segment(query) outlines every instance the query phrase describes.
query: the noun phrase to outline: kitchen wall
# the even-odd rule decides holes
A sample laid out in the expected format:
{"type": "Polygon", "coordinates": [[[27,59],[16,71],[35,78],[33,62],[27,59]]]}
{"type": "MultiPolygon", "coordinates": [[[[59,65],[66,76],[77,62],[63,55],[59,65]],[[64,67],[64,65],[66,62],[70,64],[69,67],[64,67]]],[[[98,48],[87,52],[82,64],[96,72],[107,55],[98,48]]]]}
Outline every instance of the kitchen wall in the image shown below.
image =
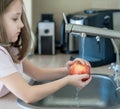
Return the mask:
{"type": "Polygon", "coordinates": [[[56,23],[56,39],[59,40],[60,36],[60,25],[62,21],[63,18],[62,13],[65,12],[65,14],[71,13],[79,11],[90,8],[113,8],[111,9],[116,8],[120,8],[120,0],[33,0],[32,3],[32,8],[33,6],[32,12],[33,10],[32,15],[32,26],[33,24],[32,28],[35,33],[36,31],[37,24],[40,20],[41,14],[44,13],[53,13],[54,15],[54,19],[56,23]]]}
{"type": "Polygon", "coordinates": [[[27,0],[23,0],[25,7],[24,6],[27,17],[30,27],[32,27],[32,0],[29,0],[29,3],[27,0]]]}

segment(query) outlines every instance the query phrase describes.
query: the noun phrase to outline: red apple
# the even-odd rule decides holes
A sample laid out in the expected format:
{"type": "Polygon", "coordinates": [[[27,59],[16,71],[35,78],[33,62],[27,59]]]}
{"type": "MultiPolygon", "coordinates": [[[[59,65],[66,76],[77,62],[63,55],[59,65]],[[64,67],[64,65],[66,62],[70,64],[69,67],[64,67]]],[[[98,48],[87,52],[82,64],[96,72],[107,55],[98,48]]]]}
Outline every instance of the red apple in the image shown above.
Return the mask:
{"type": "MultiPolygon", "coordinates": [[[[70,73],[71,75],[78,74],[88,74],[90,77],[90,66],[86,64],[82,64],[78,61],[74,63],[70,68],[70,73]]],[[[83,78],[82,81],[85,81],[89,79],[89,77],[87,78],[83,78]]]]}

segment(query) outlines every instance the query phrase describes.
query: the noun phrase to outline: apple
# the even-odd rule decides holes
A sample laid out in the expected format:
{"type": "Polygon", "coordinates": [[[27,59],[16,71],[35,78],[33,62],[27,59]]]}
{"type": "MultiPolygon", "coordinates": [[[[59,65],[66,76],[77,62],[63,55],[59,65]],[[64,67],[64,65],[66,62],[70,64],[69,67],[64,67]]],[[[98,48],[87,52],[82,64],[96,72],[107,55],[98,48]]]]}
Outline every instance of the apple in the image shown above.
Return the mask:
{"type": "MultiPolygon", "coordinates": [[[[77,61],[72,65],[71,65],[70,69],[70,73],[71,75],[78,74],[88,74],[90,77],[90,66],[86,64],[82,64],[78,61],[77,61]]],[[[89,77],[87,78],[83,78],[82,81],[85,81],[89,79],[89,77]]]]}

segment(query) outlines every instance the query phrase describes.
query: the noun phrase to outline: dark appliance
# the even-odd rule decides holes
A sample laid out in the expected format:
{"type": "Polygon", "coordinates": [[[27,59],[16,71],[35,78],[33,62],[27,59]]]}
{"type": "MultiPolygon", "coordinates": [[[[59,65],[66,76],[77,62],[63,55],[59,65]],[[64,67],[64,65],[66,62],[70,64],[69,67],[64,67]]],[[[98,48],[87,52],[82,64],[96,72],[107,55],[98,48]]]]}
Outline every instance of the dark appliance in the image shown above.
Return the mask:
{"type": "MultiPolygon", "coordinates": [[[[68,20],[69,24],[70,23],[81,25],[86,25],[96,27],[111,29],[117,29],[119,28],[115,28],[119,25],[117,21],[120,21],[118,20],[119,18],[120,10],[116,9],[105,9],[107,10],[99,9],[91,9],[87,10],[84,10],[84,11],[72,14],[68,20]]],[[[87,35],[86,39],[85,37],[84,54],[84,58],[90,62],[93,67],[99,66],[111,63],[112,62],[116,61],[116,54],[114,50],[114,48],[110,39],[97,36],[89,36],[87,35]]],[[[72,56],[71,59],[73,59],[77,57],[82,57],[82,39],[81,37],[76,35],[79,39],[78,44],[79,42],[78,52],[79,50],[78,56],[72,56]]],[[[63,35],[64,38],[69,37],[69,35],[67,36],[63,35]]],[[[75,37],[75,35],[72,36],[75,37]]]]}
{"type": "Polygon", "coordinates": [[[53,16],[50,14],[42,14],[41,20],[38,24],[38,54],[55,54],[55,22],[53,20],[53,16]]]}

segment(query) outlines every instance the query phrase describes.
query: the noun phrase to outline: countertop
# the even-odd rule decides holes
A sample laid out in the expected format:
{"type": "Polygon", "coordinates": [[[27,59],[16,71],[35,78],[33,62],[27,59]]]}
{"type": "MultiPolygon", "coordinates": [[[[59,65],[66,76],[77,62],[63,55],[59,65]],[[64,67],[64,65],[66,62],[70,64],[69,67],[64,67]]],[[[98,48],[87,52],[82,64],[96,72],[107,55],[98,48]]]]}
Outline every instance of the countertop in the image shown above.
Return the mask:
{"type": "MultiPolygon", "coordinates": [[[[71,55],[66,54],[68,55],[62,54],[57,54],[55,55],[35,55],[31,57],[30,58],[31,61],[39,67],[39,66],[44,67],[46,67],[46,63],[47,63],[47,67],[57,67],[64,66],[67,60],[69,60],[70,56],[71,55]]],[[[0,109],[22,109],[17,105],[16,100],[17,98],[12,94],[10,92],[9,94],[1,98],[0,99],[0,109]]],[[[92,73],[100,73],[107,74],[111,75],[112,73],[112,71],[107,68],[111,65],[105,65],[103,66],[97,67],[93,67],[91,70],[92,73]]],[[[28,77],[24,75],[24,77],[27,81],[29,79],[28,77]]]]}

